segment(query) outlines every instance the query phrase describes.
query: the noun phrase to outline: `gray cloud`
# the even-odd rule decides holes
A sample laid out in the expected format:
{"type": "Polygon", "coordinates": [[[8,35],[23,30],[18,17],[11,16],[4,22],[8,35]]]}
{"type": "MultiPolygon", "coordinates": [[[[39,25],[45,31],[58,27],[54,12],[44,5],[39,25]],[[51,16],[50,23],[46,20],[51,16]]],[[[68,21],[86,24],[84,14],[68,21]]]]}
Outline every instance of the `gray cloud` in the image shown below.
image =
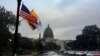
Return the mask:
{"type": "MultiPolygon", "coordinates": [[[[42,35],[44,30],[47,26],[47,24],[50,24],[51,28],[53,29],[54,33],[56,39],[65,39],[63,40],[71,39],[75,39],[75,36],[79,34],[81,34],[83,28],[87,25],[91,25],[95,24],[100,27],[100,21],[99,23],[100,19],[100,0],[33,0],[27,1],[29,0],[23,0],[24,3],[31,11],[34,7],[34,9],[39,16],[42,22],[42,35]]],[[[32,38],[38,38],[38,35],[39,31],[37,30],[30,30],[32,29],[28,26],[27,22],[23,21],[22,20],[21,25],[19,28],[19,32],[24,36],[26,36],[32,38]]],[[[14,12],[15,15],[16,13],[16,3],[17,5],[16,1],[12,0],[13,1],[3,0],[0,3],[0,5],[5,6],[7,10],[10,10],[14,12]]]]}
{"type": "MultiPolygon", "coordinates": [[[[75,36],[79,34],[81,34],[82,30],[86,25],[90,25],[95,24],[100,27],[100,21],[99,23],[100,18],[99,20],[100,16],[99,17],[100,13],[100,6],[99,8],[100,4],[100,1],[98,0],[76,0],[72,1],[74,0],[69,1],[69,5],[67,2],[69,0],[62,0],[62,1],[54,3],[53,2],[53,0],[52,2],[53,4],[51,6],[50,2],[48,5],[47,3],[43,4],[40,6],[36,5],[39,7],[36,7],[38,13],[42,22],[43,27],[42,30],[43,28],[42,32],[43,32],[47,25],[47,24],[51,24],[50,25],[54,32],[55,38],[60,39],[65,39],[63,40],[68,39],[75,39],[75,36]]],[[[26,35],[30,37],[34,36],[32,37],[37,38],[38,38],[38,33],[36,29],[34,32],[34,33],[33,35],[33,31],[29,30],[28,32],[27,27],[26,30],[21,30],[24,28],[22,27],[21,27],[20,31],[25,37],[26,35]],[[31,34],[26,34],[28,33],[31,32],[29,33],[31,34]],[[27,33],[23,33],[26,32],[27,32],[27,33]]],[[[25,27],[27,26],[23,26],[25,27]]]]}

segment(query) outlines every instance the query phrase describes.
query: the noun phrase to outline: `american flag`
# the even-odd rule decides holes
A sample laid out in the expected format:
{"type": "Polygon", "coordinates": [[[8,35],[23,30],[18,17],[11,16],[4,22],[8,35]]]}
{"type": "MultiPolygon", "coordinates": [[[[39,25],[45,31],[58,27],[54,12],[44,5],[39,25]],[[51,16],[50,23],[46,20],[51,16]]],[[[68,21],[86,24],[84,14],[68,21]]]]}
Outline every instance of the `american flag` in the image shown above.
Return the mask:
{"type": "Polygon", "coordinates": [[[22,3],[22,7],[19,15],[20,16],[25,19],[26,19],[29,25],[32,29],[35,29],[37,27],[35,26],[37,23],[37,18],[36,18],[32,15],[31,14],[27,7],[23,4],[22,3]]]}

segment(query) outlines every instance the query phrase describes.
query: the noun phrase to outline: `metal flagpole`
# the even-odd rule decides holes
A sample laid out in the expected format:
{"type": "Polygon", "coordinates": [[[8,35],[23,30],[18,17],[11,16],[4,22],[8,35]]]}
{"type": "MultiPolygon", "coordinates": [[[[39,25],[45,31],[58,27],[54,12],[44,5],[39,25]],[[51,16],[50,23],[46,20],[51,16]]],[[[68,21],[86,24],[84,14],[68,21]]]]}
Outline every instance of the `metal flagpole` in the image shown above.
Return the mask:
{"type": "Polygon", "coordinates": [[[21,2],[21,0],[17,0],[17,13],[16,24],[14,37],[13,47],[13,51],[12,56],[16,56],[16,54],[18,46],[18,41],[19,37],[17,36],[18,34],[18,30],[19,18],[19,13],[21,2]]]}
{"type": "Polygon", "coordinates": [[[39,39],[41,39],[41,33],[39,31],[39,39]]]}

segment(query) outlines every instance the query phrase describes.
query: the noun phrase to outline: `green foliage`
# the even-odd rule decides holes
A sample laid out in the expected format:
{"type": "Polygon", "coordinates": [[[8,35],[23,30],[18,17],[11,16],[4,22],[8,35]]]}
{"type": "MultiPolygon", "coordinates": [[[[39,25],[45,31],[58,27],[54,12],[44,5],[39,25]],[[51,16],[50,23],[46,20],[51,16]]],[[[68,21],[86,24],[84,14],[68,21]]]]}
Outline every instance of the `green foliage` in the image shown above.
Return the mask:
{"type": "Polygon", "coordinates": [[[59,50],[60,48],[60,46],[53,42],[47,42],[46,46],[46,50],[52,51],[55,50],[59,50]]]}
{"type": "Polygon", "coordinates": [[[70,45],[72,48],[72,49],[81,50],[96,50],[100,49],[99,44],[100,46],[100,28],[99,28],[95,25],[88,25],[90,26],[86,26],[83,30],[81,35],[77,35],[76,38],[76,42],[75,40],[72,44],[71,42],[70,45]]]}
{"type": "Polygon", "coordinates": [[[18,44],[19,48],[23,49],[27,49],[32,50],[34,49],[34,44],[32,40],[28,38],[24,37],[20,37],[19,39],[19,43],[18,44]]]}
{"type": "MultiPolygon", "coordinates": [[[[35,40],[33,41],[28,38],[22,37],[19,39],[19,48],[20,48],[24,50],[26,49],[26,50],[39,51],[38,49],[39,45],[38,45],[40,40],[35,40]]],[[[45,51],[58,50],[60,49],[60,46],[53,42],[46,42],[46,46],[44,48],[45,51]]]]}
{"type": "Polygon", "coordinates": [[[30,54],[34,49],[34,43],[30,38],[24,37],[23,37],[19,34],[18,33],[19,38],[18,45],[19,49],[18,47],[18,52],[16,53],[21,54],[30,54]]]}
{"type": "Polygon", "coordinates": [[[10,41],[8,40],[12,38],[12,33],[9,31],[13,31],[15,24],[15,16],[11,11],[7,11],[5,8],[0,6],[0,50],[3,49],[1,50],[8,48],[9,46],[10,41]]]}
{"type": "Polygon", "coordinates": [[[0,7],[0,27],[1,31],[3,28],[4,30],[7,29],[9,30],[10,28],[10,31],[15,24],[15,16],[11,11],[7,11],[4,7],[0,7]]]}

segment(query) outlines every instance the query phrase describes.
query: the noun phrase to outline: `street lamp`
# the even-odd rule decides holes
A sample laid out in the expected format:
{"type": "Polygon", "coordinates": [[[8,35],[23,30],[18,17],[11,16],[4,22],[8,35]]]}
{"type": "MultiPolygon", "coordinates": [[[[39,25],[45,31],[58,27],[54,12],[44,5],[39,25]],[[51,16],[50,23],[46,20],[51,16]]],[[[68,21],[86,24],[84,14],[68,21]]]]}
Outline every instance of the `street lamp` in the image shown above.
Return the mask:
{"type": "Polygon", "coordinates": [[[17,10],[16,23],[15,32],[14,37],[13,48],[13,52],[12,56],[16,56],[16,54],[18,46],[18,38],[19,40],[18,34],[18,30],[19,18],[19,13],[21,2],[21,0],[17,0],[17,10]]]}

